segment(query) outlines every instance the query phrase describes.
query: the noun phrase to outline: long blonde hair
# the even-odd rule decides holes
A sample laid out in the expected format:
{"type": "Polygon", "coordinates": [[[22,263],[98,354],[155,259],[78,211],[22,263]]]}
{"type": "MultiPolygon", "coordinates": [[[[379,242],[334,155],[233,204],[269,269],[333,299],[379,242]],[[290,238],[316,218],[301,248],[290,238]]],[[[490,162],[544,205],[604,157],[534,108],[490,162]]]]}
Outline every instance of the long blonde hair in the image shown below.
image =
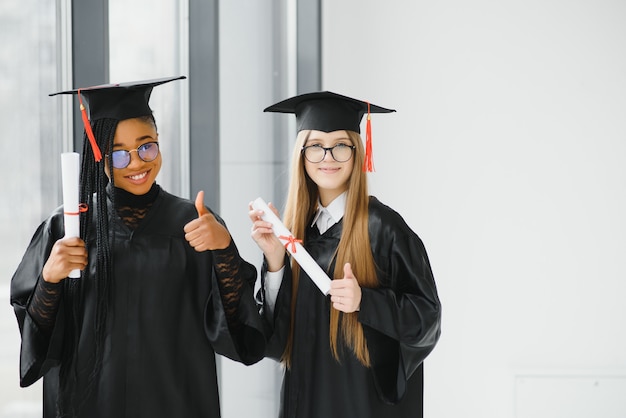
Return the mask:
{"type": "MultiPolygon", "coordinates": [[[[345,211],[341,236],[335,256],[335,266],[332,279],[339,279],[343,277],[343,265],[350,261],[353,272],[361,287],[378,287],[375,263],[371,250],[368,228],[368,204],[369,200],[366,174],[362,169],[365,153],[361,137],[357,132],[346,131],[355,148],[353,169],[348,182],[345,211]]],[[[305,130],[299,132],[294,149],[291,166],[291,178],[284,215],[285,226],[297,237],[304,240],[308,223],[317,209],[319,194],[317,186],[306,173],[301,152],[302,147],[306,144],[311,131],[305,130]]],[[[341,339],[354,353],[360,362],[366,366],[370,365],[369,353],[362,326],[358,321],[356,312],[347,314],[330,307],[330,347],[334,357],[339,361],[338,343],[341,339]]],[[[292,260],[292,277],[293,281],[291,311],[291,327],[288,341],[282,360],[290,367],[293,343],[295,308],[299,279],[300,269],[296,262],[292,260]]]]}

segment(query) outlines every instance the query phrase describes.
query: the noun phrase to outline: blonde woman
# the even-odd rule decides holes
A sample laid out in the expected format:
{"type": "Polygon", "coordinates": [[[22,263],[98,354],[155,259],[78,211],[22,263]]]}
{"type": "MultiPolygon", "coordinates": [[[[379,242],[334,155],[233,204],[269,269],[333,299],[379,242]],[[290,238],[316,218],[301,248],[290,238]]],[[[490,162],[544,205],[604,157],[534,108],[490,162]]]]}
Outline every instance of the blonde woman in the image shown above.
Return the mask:
{"type": "Polygon", "coordinates": [[[330,92],[320,92],[297,96],[268,107],[267,112],[295,113],[299,132],[292,160],[291,179],[283,220],[285,225],[333,280],[329,296],[324,295],[295,261],[290,261],[280,240],[274,236],[271,224],[260,219],[263,212],[251,209],[252,237],[264,253],[260,299],[269,331],[267,356],[282,361],[285,365],[280,417],[327,417],[421,417],[423,408],[423,361],[435,346],[440,334],[440,304],[426,251],[421,240],[407,225],[399,214],[368,194],[366,172],[371,165],[371,141],[364,147],[359,133],[362,116],[368,112],[368,133],[370,113],[384,113],[394,111],[330,92]]]}

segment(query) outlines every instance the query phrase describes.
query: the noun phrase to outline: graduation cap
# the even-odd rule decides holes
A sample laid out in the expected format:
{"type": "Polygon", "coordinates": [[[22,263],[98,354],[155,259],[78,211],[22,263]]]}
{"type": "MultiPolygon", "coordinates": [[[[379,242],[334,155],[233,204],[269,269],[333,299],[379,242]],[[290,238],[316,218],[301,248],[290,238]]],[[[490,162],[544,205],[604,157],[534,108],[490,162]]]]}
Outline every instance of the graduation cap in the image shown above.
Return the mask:
{"type": "Polygon", "coordinates": [[[363,169],[369,171],[373,171],[371,131],[371,113],[388,113],[395,112],[395,110],[381,107],[364,101],[327,91],[302,94],[279,102],[264,109],[265,112],[292,113],[296,115],[297,130],[317,130],[325,132],[330,132],[340,130],[348,130],[360,133],[360,125],[363,115],[367,113],[366,134],[366,156],[363,169]]]}
{"type": "Polygon", "coordinates": [[[93,150],[96,161],[100,161],[102,157],[91,128],[90,121],[106,118],[121,120],[151,115],[152,111],[148,104],[153,87],[172,81],[187,78],[183,76],[178,76],[148,80],[100,85],[53,93],[49,96],[61,94],[76,94],[79,100],[83,124],[93,150]],[[88,112],[83,102],[84,97],[88,112]]]}

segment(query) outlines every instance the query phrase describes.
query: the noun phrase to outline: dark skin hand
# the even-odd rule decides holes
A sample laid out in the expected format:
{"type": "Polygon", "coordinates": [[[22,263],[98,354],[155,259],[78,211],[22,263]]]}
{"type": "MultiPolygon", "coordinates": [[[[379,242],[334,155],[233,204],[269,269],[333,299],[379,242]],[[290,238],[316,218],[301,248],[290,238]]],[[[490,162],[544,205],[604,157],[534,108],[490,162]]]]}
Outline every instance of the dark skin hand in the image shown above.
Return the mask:
{"type": "MultiPolygon", "coordinates": [[[[185,238],[194,249],[199,252],[226,248],[230,245],[231,237],[227,230],[206,208],[203,203],[204,192],[200,190],[195,201],[198,217],[184,226],[185,238]]],[[[46,262],[43,267],[42,276],[45,281],[51,283],[58,283],[67,278],[72,270],[82,270],[88,265],[88,253],[84,241],[77,236],[56,241],[46,262]]]]}
{"type": "Polygon", "coordinates": [[[198,218],[191,221],[184,228],[185,238],[194,249],[198,252],[221,249],[227,248],[230,245],[231,237],[227,229],[221,224],[215,218],[206,208],[204,204],[204,192],[199,190],[195,202],[196,209],[198,213],[198,218]]]}
{"type": "Polygon", "coordinates": [[[78,237],[72,237],[70,238],[63,238],[55,242],[50,254],[43,268],[42,275],[43,279],[47,282],[54,283],[58,283],[68,277],[71,271],[77,269],[82,270],[87,266],[88,260],[88,254],[83,240],[78,237]]]}

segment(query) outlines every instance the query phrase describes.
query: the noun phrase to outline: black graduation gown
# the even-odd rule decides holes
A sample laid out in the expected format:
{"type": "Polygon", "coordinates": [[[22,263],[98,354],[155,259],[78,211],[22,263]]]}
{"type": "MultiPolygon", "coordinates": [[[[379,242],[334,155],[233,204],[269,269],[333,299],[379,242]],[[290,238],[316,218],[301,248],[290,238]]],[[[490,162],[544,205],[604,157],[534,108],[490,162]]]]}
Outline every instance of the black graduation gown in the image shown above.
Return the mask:
{"type": "MultiPolygon", "coordinates": [[[[358,318],[363,327],[372,363],[372,368],[365,368],[346,347],[341,347],[340,363],[335,360],[330,350],[329,337],[330,297],[325,297],[303,271],[299,282],[295,315],[294,341],[291,368],[285,371],[282,393],[281,417],[298,418],[336,417],[383,418],[421,417],[423,413],[423,375],[422,362],[435,346],[440,334],[440,304],[426,251],[421,240],[406,224],[399,214],[371,197],[369,207],[369,231],[373,255],[379,271],[380,287],[375,289],[362,288],[362,300],[358,318]]],[[[272,333],[268,340],[268,356],[277,359],[282,356],[289,330],[291,290],[291,270],[287,266],[274,309],[274,323],[269,326],[272,333]]],[[[321,267],[330,272],[335,268],[331,258],[338,245],[342,229],[340,221],[320,236],[316,226],[308,228],[304,246],[321,267]]]]}
{"type": "MultiPolygon", "coordinates": [[[[215,356],[216,352],[237,361],[251,364],[262,358],[265,345],[261,321],[253,296],[253,285],[256,278],[256,268],[239,257],[234,242],[230,247],[236,256],[240,276],[245,282],[238,312],[239,321],[243,326],[237,335],[230,335],[214,271],[212,251],[197,253],[184,238],[183,226],[198,216],[194,203],[161,190],[151,208],[135,230],[131,231],[117,216],[110,216],[110,236],[113,241],[113,283],[112,304],[109,310],[102,368],[95,393],[88,395],[84,390],[87,374],[92,370],[94,338],[93,317],[96,304],[92,281],[85,282],[82,335],[79,342],[76,404],[80,403],[80,417],[99,418],[220,417],[215,356]]],[[[63,345],[65,323],[62,302],[52,334],[48,336],[41,332],[28,313],[26,308],[54,242],[63,236],[63,215],[60,207],[37,230],[11,282],[11,302],[14,307],[22,337],[20,365],[20,385],[27,386],[44,376],[44,417],[55,417],[59,367],[63,345]]],[[[96,256],[90,253],[89,268],[94,272],[96,256]]],[[[88,242],[88,248],[95,248],[95,242],[88,242]]],[[[114,213],[108,198],[109,214],[114,213]]]]}

